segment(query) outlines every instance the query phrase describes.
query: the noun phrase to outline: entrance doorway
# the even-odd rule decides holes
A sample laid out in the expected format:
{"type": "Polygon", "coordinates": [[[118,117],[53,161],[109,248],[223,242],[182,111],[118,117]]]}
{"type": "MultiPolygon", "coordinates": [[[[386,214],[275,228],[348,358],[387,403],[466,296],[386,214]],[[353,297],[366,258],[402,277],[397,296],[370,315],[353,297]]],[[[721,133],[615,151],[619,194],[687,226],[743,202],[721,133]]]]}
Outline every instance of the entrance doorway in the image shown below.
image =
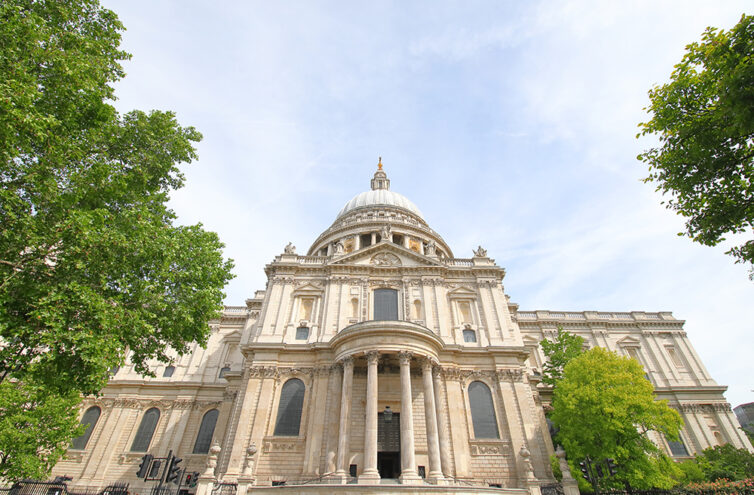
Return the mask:
{"type": "Polygon", "coordinates": [[[401,471],[400,466],[400,452],[378,452],[377,457],[378,470],[381,478],[384,479],[397,479],[399,476],[401,471]]]}
{"type": "Polygon", "coordinates": [[[378,415],[377,462],[379,474],[382,479],[398,478],[401,472],[400,463],[400,413],[389,413],[389,421],[381,411],[378,415]]]}

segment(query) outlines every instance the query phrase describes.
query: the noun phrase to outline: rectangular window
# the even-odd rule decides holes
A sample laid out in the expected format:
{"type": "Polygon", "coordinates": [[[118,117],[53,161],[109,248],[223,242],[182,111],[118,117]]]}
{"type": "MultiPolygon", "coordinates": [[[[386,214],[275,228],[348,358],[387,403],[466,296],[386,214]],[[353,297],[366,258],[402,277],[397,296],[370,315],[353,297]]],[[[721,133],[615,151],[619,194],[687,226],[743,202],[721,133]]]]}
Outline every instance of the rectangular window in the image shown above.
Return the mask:
{"type": "Polygon", "coordinates": [[[298,327],[296,333],[296,340],[304,340],[302,341],[308,340],[309,334],[309,328],[307,327],[298,327]]]}
{"type": "Polygon", "coordinates": [[[672,441],[668,440],[667,442],[672,456],[690,456],[683,442],[679,436],[679,441],[672,441]]]}
{"type": "Polygon", "coordinates": [[[391,289],[376,289],[374,292],[374,320],[398,320],[398,291],[391,289]]]}

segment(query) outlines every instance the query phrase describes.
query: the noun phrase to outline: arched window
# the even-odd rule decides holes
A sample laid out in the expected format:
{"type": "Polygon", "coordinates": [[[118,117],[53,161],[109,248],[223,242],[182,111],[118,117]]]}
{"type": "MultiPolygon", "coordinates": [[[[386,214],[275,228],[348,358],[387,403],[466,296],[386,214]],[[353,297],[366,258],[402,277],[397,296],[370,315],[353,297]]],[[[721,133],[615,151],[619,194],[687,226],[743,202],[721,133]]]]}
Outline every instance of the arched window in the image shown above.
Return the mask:
{"type": "Polygon", "coordinates": [[[160,417],[160,411],[156,408],[151,408],[145,412],[131,447],[131,452],[146,452],[148,449],[158,422],[160,417]]]}
{"type": "Polygon", "coordinates": [[[217,409],[213,409],[206,412],[203,416],[193,450],[193,454],[208,454],[219,413],[217,409]]]}
{"type": "Polygon", "coordinates": [[[475,343],[477,342],[476,333],[473,329],[464,329],[463,332],[463,339],[465,343],[475,343]]]}
{"type": "Polygon", "coordinates": [[[282,388],[279,403],[277,418],[274,435],[279,436],[298,436],[300,426],[305,390],[305,385],[301,380],[293,378],[287,381],[282,388]]]}
{"type": "Polygon", "coordinates": [[[92,406],[84,414],[81,420],[80,424],[87,426],[83,434],[73,439],[72,444],[73,449],[83,450],[85,449],[93,430],[101,414],[101,409],[97,406],[92,406]]]}
{"type": "Polygon", "coordinates": [[[391,289],[376,289],[374,292],[374,320],[398,320],[398,291],[391,289]]]}
{"type": "Polygon", "coordinates": [[[479,381],[473,381],[468,388],[468,393],[474,431],[474,437],[478,439],[487,438],[492,438],[497,439],[499,436],[493,400],[490,390],[487,385],[479,381]]]}

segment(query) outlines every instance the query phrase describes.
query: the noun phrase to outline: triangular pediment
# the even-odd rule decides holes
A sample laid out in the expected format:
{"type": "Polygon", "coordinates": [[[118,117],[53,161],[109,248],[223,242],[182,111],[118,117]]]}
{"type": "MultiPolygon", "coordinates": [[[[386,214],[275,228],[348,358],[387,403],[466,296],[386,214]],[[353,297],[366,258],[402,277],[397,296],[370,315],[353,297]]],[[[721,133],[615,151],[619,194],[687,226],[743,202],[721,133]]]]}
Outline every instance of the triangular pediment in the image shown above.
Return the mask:
{"type": "Polygon", "coordinates": [[[306,281],[297,286],[294,290],[292,296],[308,295],[317,295],[321,294],[324,290],[323,286],[319,285],[306,281]]]}
{"type": "Polygon", "coordinates": [[[451,289],[448,292],[449,297],[475,297],[477,294],[475,290],[467,286],[462,285],[451,289]]]}
{"type": "Polygon", "coordinates": [[[367,265],[380,268],[427,266],[440,266],[441,264],[438,260],[421,254],[391,242],[382,242],[357,251],[343,255],[334,259],[330,264],[359,265],[367,265]]]}
{"type": "Polygon", "coordinates": [[[629,347],[640,346],[641,344],[639,340],[635,338],[630,336],[626,336],[617,342],[619,346],[625,346],[629,347]]]}
{"type": "Polygon", "coordinates": [[[228,334],[223,337],[223,341],[231,343],[234,342],[238,343],[241,339],[241,332],[238,330],[234,330],[234,331],[228,334]]]}

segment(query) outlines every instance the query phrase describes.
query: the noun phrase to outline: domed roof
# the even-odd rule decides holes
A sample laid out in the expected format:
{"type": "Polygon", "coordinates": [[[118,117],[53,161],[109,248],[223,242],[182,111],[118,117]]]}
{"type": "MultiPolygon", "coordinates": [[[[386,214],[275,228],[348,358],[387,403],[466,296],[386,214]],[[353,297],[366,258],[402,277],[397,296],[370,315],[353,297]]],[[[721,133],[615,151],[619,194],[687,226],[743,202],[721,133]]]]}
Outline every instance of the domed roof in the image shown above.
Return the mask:
{"type": "Polygon", "coordinates": [[[379,189],[362,192],[358,194],[346,203],[337,216],[337,219],[356,209],[374,206],[391,206],[405,209],[418,216],[423,219],[422,213],[414,203],[404,196],[398,193],[385,189],[379,189]]]}
{"type": "Polygon", "coordinates": [[[398,193],[389,190],[390,182],[382,168],[381,157],[377,169],[371,182],[371,190],[360,193],[347,202],[337,215],[336,220],[341,217],[354,210],[376,206],[389,206],[401,208],[409,211],[423,220],[423,215],[416,205],[406,197],[398,193]]]}

